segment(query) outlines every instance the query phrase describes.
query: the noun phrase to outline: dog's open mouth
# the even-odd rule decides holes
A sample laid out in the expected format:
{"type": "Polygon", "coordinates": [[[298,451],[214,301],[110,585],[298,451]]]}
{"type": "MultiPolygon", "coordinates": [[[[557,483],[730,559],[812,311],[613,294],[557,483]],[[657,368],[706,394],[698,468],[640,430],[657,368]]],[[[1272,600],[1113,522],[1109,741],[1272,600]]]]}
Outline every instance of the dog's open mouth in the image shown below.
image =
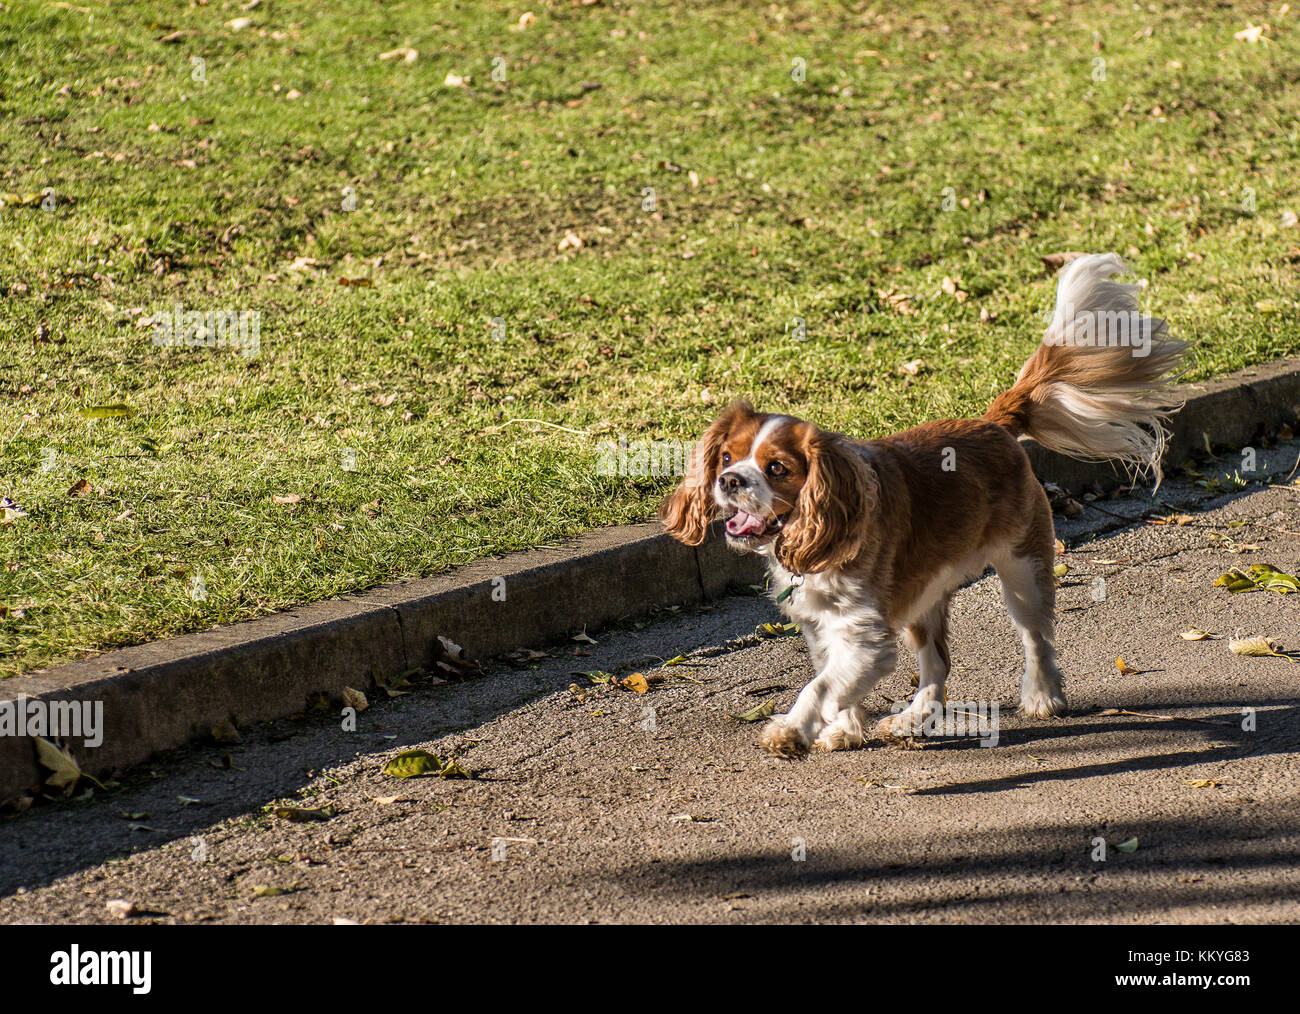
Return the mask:
{"type": "Polygon", "coordinates": [[[735,514],[726,521],[725,526],[728,535],[736,539],[758,540],[778,532],[785,522],[785,516],[778,515],[770,519],[738,509],[735,514]]]}

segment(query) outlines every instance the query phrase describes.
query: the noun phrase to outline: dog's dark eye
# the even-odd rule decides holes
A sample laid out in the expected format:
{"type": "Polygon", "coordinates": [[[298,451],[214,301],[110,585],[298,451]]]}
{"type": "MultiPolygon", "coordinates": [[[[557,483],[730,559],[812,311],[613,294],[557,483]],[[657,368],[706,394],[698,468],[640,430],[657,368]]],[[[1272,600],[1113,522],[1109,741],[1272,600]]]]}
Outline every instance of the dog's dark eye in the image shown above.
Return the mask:
{"type": "Polygon", "coordinates": [[[783,476],[787,473],[787,469],[779,461],[771,461],[766,470],[768,475],[775,478],[783,476]]]}
{"type": "Polygon", "coordinates": [[[732,460],[731,454],[724,452],[721,459],[723,466],[729,466],[732,460]]]}

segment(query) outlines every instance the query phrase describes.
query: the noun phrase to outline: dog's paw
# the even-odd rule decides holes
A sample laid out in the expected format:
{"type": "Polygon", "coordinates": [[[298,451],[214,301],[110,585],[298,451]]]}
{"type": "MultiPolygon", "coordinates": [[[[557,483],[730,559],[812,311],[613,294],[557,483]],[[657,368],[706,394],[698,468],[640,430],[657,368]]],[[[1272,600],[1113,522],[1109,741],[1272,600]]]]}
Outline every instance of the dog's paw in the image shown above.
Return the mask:
{"type": "Polygon", "coordinates": [[[1067,704],[1059,672],[1052,670],[1035,671],[1029,670],[1022,680],[1020,700],[1020,712],[1026,718],[1043,720],[1060,717],[1067,711],[1067,704]]]}
{"type": "Polygon", "coordinates": [[[813,744],[814,751],[829,752],[854,749],[863,745],[864,737],[860,734],[832,725],[822,731],[813,744]]]}
{"type": "Polygon", "coordinates": [[[1061,717],[1066,713],[1068,706],[1063,691],[1036,688],[1021,694],[1020,711],[1025,718],[1043,720],[1061,717]]]}
{"type": "Polygon", "coordinates": [[[824,728],[813,743],[813,750],[829,752],[854,749],[863,745],[866,740],[864,728],[865,714],[860,705],[841,711],[835,720],[824,728]]]}
{"type": "Polygon", "coordinates": [[[808,752],[808,745],[797,729],[777,718],[767,724],[760,735],[759,742],[763,750],[772,755],[792,759],[800,758],[808,752]]]}
{"type": "Polygon", "coordinates": [[[917,716],[909,710],[905,710],[888,716],[877,723],[876,736],[888,744],[905,745],[919,734],[920,730],[918,726],[917,716]]]}

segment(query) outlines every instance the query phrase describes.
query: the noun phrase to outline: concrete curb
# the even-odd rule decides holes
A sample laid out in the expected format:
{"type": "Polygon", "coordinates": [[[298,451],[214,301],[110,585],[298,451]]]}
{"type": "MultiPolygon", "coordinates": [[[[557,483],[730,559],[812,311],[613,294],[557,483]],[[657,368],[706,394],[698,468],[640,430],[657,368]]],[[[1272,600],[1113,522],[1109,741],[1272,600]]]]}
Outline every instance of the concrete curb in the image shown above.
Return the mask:
{"type": "MultiPolygon", "coordinates": [[[[301,712],[310,696],[320,692],[336,696],[347,686],[368,690],[376,678],[434,664],[440,656],[439,634],[459,643],[470,658],[486,658],[514,649],[541,645],[584,627],[589,632],[660,606],[699,604],[763,580],[759,558],[730,553],[717,533],[696,550],[679,545],[652,523],[591,531],[561,550],[538,550],[472,564],[442,576],[392,585],[213,630],[110,652],[90,660],[0,682],[0,702],[20,698],[103,704],[103,743],[92,749],[75,740],[67,745],[83,770],[100,778],[144,761],[153,753],[189,742],[227,719],[240,726],[301,712]]],[[[1243,447],[1284,423],[1295,425],[1300,404],[1300,358],[1247,369],[1221,380],[1188,386],[1188,402],[1175,419],[1165,461],[1176,464],[1206,443],[1243,447]]],[[[1031,442],[1026,445],[1038,477],[1075,491],[1095,484],[1108,490],[1125,482],[1124,473],[1109,463],[1082,463],[1046,451],[1031,442]]],[[[31,737],[0,736],[0,804],[38,787],[43,778],[31,737]]]]}
{"type": "MultiPolygon", "coordinates": [[[[522,647],[537,646],[583,628],[593,631],[660,605],[702,603],[763,579],[758,559],[729,552],[717,534],[697,550],[680,545],[654,523],[603,529],[582,535],[565,549],[532,551],[474,563],[441,576],[389,585],[221,628],[113,651],[86,661],[0,682],[0,703],[18,698],[103,703],[103,743],[91,749],[74,740],[67,745],[84,772],[101,777],[142,762],[155,752],[194,740],[228,719],[240,727],[303,711],[310,697],[321,692],[337,697],[346,686],[368,691],[378,677],[386,678],[410,668],[431,668],[442,655],[439,634],[458,642],[468,658],[487,658],[522,647]]],[[[44,778],[30,737],[0,735],[0,804],[38,786],[44,778]]]]}

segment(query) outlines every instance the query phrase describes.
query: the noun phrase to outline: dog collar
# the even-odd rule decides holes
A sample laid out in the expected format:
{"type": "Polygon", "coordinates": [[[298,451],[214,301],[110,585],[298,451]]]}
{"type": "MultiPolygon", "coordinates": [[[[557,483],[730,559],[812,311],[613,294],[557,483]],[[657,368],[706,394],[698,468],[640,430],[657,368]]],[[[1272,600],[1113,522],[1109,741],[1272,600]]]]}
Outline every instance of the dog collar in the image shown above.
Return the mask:
{"type": "Polygon", "coordinates": [[[775,598],[775,603],[780,604],[784,602],[792,596],[797,587],[803,585],[804,579],[802,575],[792,575],[790,584],[775,598]]]}

